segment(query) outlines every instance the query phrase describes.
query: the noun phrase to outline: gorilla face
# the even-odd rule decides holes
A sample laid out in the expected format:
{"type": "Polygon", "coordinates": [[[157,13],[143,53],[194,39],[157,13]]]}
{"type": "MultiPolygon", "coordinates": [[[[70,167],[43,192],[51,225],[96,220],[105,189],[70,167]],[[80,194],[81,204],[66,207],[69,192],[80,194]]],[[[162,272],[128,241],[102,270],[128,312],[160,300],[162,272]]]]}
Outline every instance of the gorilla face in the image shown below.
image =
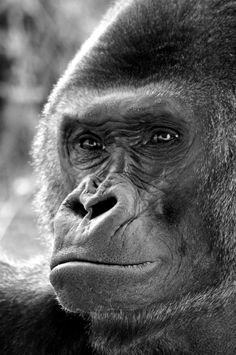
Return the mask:
{"type": "Polygon", "coordinates": [[[204,142],[206,134],[203,124],[183,98],[165,90],[159,85],[154,88],[150,86],[131,89],[127,87],[100,92],[87,92],[79,104],[75,102],[74,97],[67,96],[60,108],[57,136],[57,144],[66,195],[57,212],[54,221],[55,242],[51,263],[51,281],[61,303],[68,311],[102,312],[122,310],[127,312],[143,309],[149,306],[178,300],[187,294],[199,292],[216,281],[216,262],[212,254],[211,239],[205,222],[201,213],[203,198],[200,193],[202,163],[205,159],[204,142]]]}

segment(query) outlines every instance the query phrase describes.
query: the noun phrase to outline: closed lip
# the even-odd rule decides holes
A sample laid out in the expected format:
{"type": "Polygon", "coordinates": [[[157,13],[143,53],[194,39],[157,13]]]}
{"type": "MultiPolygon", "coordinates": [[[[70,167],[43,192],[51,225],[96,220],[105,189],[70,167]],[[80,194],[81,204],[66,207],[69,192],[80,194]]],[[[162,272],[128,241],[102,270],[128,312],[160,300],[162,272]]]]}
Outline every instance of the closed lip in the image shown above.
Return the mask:
{"type": "Polygon", "coordinates": [[[58,257],[54,257],[52,258],[50,266],[51,270],[58,266],[59,265],[67,263],[76,262],[90,264],[107,267],[111,267],[132,268],[142,268],[146,266],[151,266],[149,265],[156,263],[154,264],[161,262],[156,260],[154,261],[144,261],[140,262],[124,263],[116,263],[104,261],[81,258],[68,254],[70,255],[63,255],[58,257]]]}

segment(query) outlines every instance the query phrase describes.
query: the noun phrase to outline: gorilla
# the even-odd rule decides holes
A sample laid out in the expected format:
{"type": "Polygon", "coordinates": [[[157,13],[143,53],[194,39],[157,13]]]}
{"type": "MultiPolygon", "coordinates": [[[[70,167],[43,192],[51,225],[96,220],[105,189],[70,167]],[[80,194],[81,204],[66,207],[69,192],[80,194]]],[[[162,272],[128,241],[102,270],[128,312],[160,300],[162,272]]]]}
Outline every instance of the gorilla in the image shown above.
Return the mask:
{"type": "Polygon", "coordinates": [[[33,148],[34,165],[38,174],[38,190],[35,205],[39,212],[43,238],[47,240],[50,260],[43,259],[23,265],[13,264],[2,258],[0,296],[0,347],[2,355],[82,355],[91,354],[104,355],[204,354],[236,354],[236,311],[235,307],[236,231],[235,224],[236,168],[236,122],[236,0],[126,0],[117,2],[72,61],[50,96],[39,125],[33,148]]]}

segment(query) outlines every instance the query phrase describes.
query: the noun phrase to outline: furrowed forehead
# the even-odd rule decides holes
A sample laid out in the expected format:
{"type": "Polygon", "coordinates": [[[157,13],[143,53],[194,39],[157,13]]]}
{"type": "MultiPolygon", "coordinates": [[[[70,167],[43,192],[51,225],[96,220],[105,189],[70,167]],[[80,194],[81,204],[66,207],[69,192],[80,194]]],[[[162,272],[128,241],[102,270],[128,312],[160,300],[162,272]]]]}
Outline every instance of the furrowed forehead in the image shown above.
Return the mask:
{"type": "Polygon", "coordinates": [[[79,107],[74,107],[74,108],[66,106],[66,108],[62,113],[62,121],[63,126],[69,125],[73,125],[73,123],[97,127],[108,122],[123,122],[127,124],[130,124],[139,122],[144,124],[154,122],[159,119],[166,119],[190,122],[192,115],[188,112],[187,108],[182,105],[177,98],[170,97],[166,95],[147,92],[142,94],[138,92],[115,93],[98,97],[91,97],[79,107]]]}

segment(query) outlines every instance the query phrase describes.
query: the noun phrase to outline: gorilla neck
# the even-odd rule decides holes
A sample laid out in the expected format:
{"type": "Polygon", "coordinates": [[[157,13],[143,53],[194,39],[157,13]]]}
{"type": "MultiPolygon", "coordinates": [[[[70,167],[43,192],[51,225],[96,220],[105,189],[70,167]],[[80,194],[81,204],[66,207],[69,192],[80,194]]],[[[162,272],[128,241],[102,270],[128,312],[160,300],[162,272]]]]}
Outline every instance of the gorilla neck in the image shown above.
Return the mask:
{"type": "Polygon", "coordinates": [[[189,349],[188,343],[184,334],[182,334],[182,339],[178,334],[173,332],[169,337],[167,330],[167,324],[165,322],[160,322],[156,321],[155,327],[153,327],[153,321],[149,326],[147,322],[142,326],[145,315],[141,312],[131,315],[121,312],[97,313],[93,313],[91,319],[90,340],[93,347],[99,354],[110,355],[127,354],[131,355],[146,354],[152,355],[159,354],[189,354],[188,347],[189,349]],[[150,337],[150,333],[154,335],[150,337]]]}
{"type": "Polygon", "coordinates": [[[138,355],[146,354],[151,355],[166,354],[185,355],[196,354],[215,355],[225,353],[235,355],[236,343],[234,336],[236,330],[235,313],[231,304],[213,311],[211,315],[207,315],[202,317],[193,318],[193,313],[190,317],[187,313],[180,315],[175,319],[161,319],[157,317],[156,321],[152,320],[148,321],[148,314],[145,319],[144,311],[137,313],[132,316],[126,314],[122,312],[106,313],[92,313],[91,318],[90,341],[92,346],[99,354],[110,355],[138,355]]]}

